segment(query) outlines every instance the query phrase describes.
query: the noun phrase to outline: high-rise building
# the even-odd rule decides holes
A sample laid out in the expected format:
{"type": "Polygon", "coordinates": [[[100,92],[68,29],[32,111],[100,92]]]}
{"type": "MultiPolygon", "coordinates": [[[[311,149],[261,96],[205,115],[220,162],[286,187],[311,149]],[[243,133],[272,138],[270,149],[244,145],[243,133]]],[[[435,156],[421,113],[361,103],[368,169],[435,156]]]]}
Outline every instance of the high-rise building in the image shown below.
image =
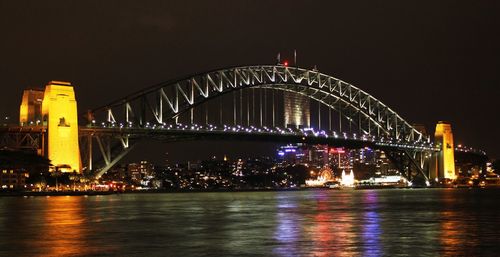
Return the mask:
{"type": "Polygon", "coordinates": [[[281,146],[278,150],[278,155],[280,160],[285,161],[289,163],[297,163],[295,164],[303,163],[307,163],[309,154],[308,153],[307,147],[303,144],[301,143],[297,143],[299,144],[290,144],[281,146]]]}
{"type": "Polygon", "coordinates": [[[310,127],[310,99],[307,97],[296,93],[288,92],[283,92],[284,102],[284,115],[285,123],[286,127],[300,128],[301,127],[310,127]]]}
{"type": "Polygon", "coordinates": [[[319,167],[323,167],[328,165],[329,159],[329,153],[328,146],[326,145],[312,145],[307,147],[308,149],[308,162],[319,167]]]}

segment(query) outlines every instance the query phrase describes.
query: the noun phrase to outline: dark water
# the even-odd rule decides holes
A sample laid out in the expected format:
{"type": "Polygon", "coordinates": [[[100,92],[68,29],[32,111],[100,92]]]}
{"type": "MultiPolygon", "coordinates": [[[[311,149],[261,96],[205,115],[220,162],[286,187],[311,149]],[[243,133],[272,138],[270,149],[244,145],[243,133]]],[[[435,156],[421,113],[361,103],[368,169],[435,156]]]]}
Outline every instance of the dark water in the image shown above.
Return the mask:
{"type": "Polygon", "coordinates": [[[198,193],[158,194],[132,194],[84,197],[75,196],[47,197],[0,197],[0,256],[7,256],[185,256],[495,256],[500,255],[500,209],[499,202],[500,190],[436,189],[420,189],[416,190],[309,191],[279,192],[198,193]]]}

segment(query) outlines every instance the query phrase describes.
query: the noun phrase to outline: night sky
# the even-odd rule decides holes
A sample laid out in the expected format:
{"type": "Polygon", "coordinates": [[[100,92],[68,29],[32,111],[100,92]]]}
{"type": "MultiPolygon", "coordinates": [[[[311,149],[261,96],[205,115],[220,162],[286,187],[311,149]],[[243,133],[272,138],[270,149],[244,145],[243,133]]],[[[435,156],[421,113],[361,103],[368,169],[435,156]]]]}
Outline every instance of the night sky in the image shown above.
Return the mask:
{"type": "MultiPolygon", "coordinates": [[[[283,57],[292,58],[294,48],[298,53],[298,65],[307,68],[317,66],[320,71],[348,82],[366,91],[382,101],[411,123],[424,123],[433,134],[436,121],[445,120],[452,122],[456,143],[483,149],[493,158],[500,158],[500,113],[500,1],[494,1],[215,1],[12,1],[0,0],[0,73],[2,93],[0,97],[0,115],[17,118],[23,87],[43,87],[50,80],[69,80],[75,85],[80,112],[102,105],[151,85],[179,76],[228,66],[252,64],[273,64],[279,51],[283,57]]],[[[168,151],[170,160],[186,159],[184,152],[194,144],[178,144],[158,147],[147,156],[134,153],[135,158],[159,158],[168,151]]],[[[230,143],[203,142],[203,146],[197,148],[191,159],[205,158],[207,146],[220,146],[215,154],[234,151],[238,147],[230,143]]],[[[275,152],[271,144],[246,143],[240,152],[255,155],[275,152]]]]}

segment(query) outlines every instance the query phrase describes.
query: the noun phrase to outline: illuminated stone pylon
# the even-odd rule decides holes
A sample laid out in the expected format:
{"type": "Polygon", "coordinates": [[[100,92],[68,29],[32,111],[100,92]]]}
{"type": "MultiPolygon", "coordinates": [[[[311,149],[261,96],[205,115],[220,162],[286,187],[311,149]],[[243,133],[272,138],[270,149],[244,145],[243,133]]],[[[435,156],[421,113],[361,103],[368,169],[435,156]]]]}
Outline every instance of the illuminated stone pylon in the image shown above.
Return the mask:
{"type": "Polygon", "coordinates": [[[81,163],[78,138],[78,123],[77,104],[73,87],[70,82],[52,81],[45,87],[42,109],[43,125],[47,126],[48,136],[47,144],[48,150],[47,157],[51,160],[53,165],[63,172],[71,172],[73,171],[80,172],[81,168],[81,163]]]}
{"type": "Polygon", "coordinates": [[[20,108],[20,118],[19,118],[21,126],[28,125],[39,125],[42,119],[42,104],[44,93],[44,89],[27,89],[23,91],[22,102],[20,108]]]}
{"type": "Polygon", "coordinates": [[[431,175],[431,177],[437,177],[443,179],[456,179],[455,167],[454,152],[453,134],[451,128],[451,124],[440,120],[436,126],[435,135],[435,142],[440,145],[441,151],[436,154],[435,158],[435,162],[433,166],[434,170],[434,176],[431,175]]]}

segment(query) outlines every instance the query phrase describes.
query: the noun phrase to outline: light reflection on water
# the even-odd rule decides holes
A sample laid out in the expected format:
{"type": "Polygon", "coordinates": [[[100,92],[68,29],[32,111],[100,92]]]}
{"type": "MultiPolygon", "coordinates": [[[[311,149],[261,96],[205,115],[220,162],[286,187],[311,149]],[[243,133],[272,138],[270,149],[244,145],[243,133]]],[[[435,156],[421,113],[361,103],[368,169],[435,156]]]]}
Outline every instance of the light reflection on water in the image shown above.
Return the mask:
{"type": "Polygon", "coordinates": [[[363,256],[381,256],[382,253],[380,245],[380,234],[381,236],[380,220],[377,208],[377,195],[376,191],[369,191],[364,194],[363,202],[366,204],[363,220],[362,227],[363,231],[361,241],[363,245],[363,256]]]}
{"type": "Polygon", "coordinates": [[[41,224],[51,224],[48,226],[40,226],[40,230],[28,245],[29,248],[45,248],[45,255],[54,256],[59,254],[64,255],[73,255],[83,252],[85,247],[83,240],[88,236],[84,221],[82,203],[77,197],[67,197],[57,197],[45,202],[46,208],[42,209],[39,216],[41,224]]]}
{"type": "Polygon", "coordinates": [[[500,190],[457,190],[424,189],[420,190],[386,190],[338,191],[318,190],[283,192],[195,193],[163,194],[130,194],[93,197],[38,197],[22,198],[6,197],[0,198],[0,256],[84,256],[101,255],[124,256],[346,256],[459,256],[496,255],[500,236],[498,216],[500,212],[497,198],[500,190]]]}

